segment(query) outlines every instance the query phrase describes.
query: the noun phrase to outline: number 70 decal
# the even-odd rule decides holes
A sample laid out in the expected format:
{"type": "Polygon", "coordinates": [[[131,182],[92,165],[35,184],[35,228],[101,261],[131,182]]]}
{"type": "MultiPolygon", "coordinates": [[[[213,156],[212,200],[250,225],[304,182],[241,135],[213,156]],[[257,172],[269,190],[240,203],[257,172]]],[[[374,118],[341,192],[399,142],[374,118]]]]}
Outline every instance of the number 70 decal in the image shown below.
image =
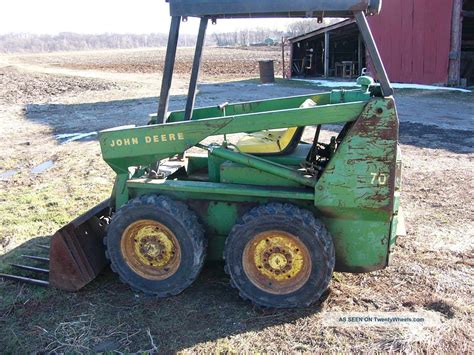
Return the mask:
{"type": "Polygon", "coordinates": [[[382,173],[371,173],[372,178],[371,183],[372,185],[376,185],[378,182],[378,185],[384,186],[387,185],[388,181],[388,174],[382,173]]]}

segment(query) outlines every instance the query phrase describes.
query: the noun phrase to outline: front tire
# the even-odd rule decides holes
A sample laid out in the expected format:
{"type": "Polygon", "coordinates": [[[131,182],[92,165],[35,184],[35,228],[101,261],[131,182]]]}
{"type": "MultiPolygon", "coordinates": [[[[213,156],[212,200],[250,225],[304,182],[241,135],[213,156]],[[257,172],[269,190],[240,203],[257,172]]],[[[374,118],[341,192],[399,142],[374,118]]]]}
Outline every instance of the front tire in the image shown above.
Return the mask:
{"type": "Polygon", "coordinates": [[[329,284],[335,266],[335,251],[332,239],[324,225],[308,211],[289,204],[270,203],[255,208],[242,217],[241,221],[234,226],[226,241],[224,256],[226,264],[225,269],[230,276],[232,285],[238,289],[242,298],[251,300],[255,305],[272,308],[289,308],[306,307],[319,300],[329,284]]]}
{"type": "Polygon", "coordinates": [[[174,201],[165,196],[151,195],[146,195],[131,200],[114,215],[110,224],[105,242],[107,250],[107,255],[111,262],[112,270],[119,274],[121,280],[131,286],[132,289],[162,298],[177,295],[193,283],[199,274],[204,263],[207,245],[203,229],[199,223],[196,215],[183,203],[174,201]]]}

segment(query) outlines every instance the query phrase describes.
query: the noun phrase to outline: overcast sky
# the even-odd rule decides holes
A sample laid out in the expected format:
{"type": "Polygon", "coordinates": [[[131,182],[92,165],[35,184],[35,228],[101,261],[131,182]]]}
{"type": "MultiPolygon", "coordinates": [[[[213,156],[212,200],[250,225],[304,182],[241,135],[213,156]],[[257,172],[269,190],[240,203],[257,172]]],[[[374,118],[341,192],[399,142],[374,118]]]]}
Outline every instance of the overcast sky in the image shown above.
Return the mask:
{"type": "MultiPolygon", "coordinates": [[[[146,33],[159,32],[166,33],[169,29],[169,10],[165,0],[51,0],[0,0],[0,33],[19,32],[42,33],[54,34],[61,32],[94,33],[112,32],[117,33],[146,33]]],[[[218,25],[210,26],[210,32],[221,32],[252,27],[264,27],[284,29],[290,20],[263,20],[234,20],[218,21],[218,25]]],[[[187,33],[197,33],[198,20],[191,20],[182,26],[182,32],[187,33]]]]}

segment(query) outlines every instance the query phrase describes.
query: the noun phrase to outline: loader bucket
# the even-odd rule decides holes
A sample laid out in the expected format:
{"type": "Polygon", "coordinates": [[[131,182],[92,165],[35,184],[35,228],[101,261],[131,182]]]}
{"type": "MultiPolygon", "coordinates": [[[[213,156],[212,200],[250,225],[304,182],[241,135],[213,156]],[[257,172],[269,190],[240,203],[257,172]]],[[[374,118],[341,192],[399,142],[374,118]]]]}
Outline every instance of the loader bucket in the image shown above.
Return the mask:
{"type": "Polygon", "coordinates": [[[110,201],[108,200],[98,205],[56,232],[52,238],[50,250],[50,265],[49,282],[51,286],[68,291],[77,291],[93,280],[107,264],[103,242],[103,238],[105,235],[106,219],[110,217],[110,201]]]}
{"type": "Polygon", "coordinates": [[[106,258],[103,243],[107,225],[111,215],[110,200],[106,200],[60,229],[52,237],[49,249],[49,258],[26,255],[22,256],[27,259],[45,263],[49,262],[49,270],[33,266],[14,264],[10,265],[16,268],[33,272],[37,274],[49,274],[49,281],[39,279],[13,275],[0,274],[0,277],[46,286],[50,286],[67,291],[78,291],[94,279],[108,263],[106,258]]]}

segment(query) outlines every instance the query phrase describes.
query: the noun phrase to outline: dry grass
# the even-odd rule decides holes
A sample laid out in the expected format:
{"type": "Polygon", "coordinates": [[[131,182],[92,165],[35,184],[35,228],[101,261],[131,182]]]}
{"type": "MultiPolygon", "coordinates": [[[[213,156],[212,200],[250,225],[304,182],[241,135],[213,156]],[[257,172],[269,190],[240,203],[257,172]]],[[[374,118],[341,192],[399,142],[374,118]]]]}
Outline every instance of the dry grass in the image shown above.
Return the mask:
{"type": "MultiPolygon", "coordinates": [[[[467,148],[470,133],[455,132],[448,130],[425,130],[404,124],[401,137],[404,160],[404,191],[402,203],[407,216],[408,236],[400,241],[390,268],[369,274],[357,275],[336,273],[324,303],[300,310],[262,311],[239,299],[237,292],[231,288],[220,264],[208,265],[195,284],[178,297],[160,300],[134,293],[108,269],[82,291],[75,294],[0,281],[0,350],[9,353],[44,352],[194,352],[344,352],[473,353],[473,258],[472,233],[474,229],[472,191],[473,153],[467,148]],[[440,322],[437,327],[329,327],[323,322],[327,317],[338,312],[350,313],[395,312],[417,312],[439,316],[440,322]]],[[[32,120],[20,105],[2,104],[0,112],[0,166],[0,171],[14,169],[19,173],[7,181],[0,181],[0,270],[8,270],[7,263],[39,244],[43,244],[55,229],[109,195],[113,173],[101,160],[97,141],[60,144],[53,137],[61,123],[45,116],[45,120],[32,120]],[[54,166],[44,174],[31,175],[31,168],[49,159],[55,160],[54,166]]],[[[99,98],[137,95],[136,88],[120,82],[119,87],[111,86],[95,93],[99,98]]],[[[70,95],[58,93],[53,100],[70,104],[83,103],[86,87],[70,95]]],[[[52,100],[48,94],[39,94],[16,103],[43,102],[52,100]]],[[[247,94],[231,87],[221,89],[237,99],[247,94]]],[[[67,128],[84,128],[66,116],[67,128]]],[[[200,98],[212,102],[214,93],[204,91],[200,98]]],[[[92,54],[83,56],[82,61],[92,62],[92,54]]],[[[110,62],[123,61],[122,53],[118,58],[109,58],[110,62]]],[[[125,114],[130,106],[124,106],[118,115],[125,114]]],[[[136,62],[149,60],[147,54],[141,59],[137,56],[136,62]]],[[[22,74],[18,80],[28,80],[28,74],[22,74]]],[[[85,117],[88,126],[95,122],[89,117],[85,117]]],[[[63,62],[77,62],[75,57],[63,62]]],[[[279,86],[282,93],[290,90],[279,86]]]]}

